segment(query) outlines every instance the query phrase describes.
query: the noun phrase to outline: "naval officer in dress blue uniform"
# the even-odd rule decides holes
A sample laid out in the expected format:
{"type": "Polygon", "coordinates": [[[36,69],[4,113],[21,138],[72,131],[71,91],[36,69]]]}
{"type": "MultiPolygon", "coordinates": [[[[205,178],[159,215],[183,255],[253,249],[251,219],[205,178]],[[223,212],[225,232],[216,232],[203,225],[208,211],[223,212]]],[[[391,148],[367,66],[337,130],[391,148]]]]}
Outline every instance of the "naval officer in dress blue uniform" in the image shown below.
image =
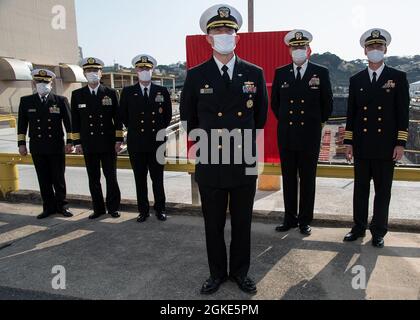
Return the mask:
{"type": "Polygon", "coordinates": [[[94,211],[89,218],[96,219],[108,213],[112,218],[120,218],[119,210],[121,195],[117,179],[117,155],[121,148],[123,137],[122,124],[118,116],[119,103],[116,91],[101,84],[102,72],[104,65],[103,61],[94,57],[84,58],[81,63],[88,85],[80,89],[73,91],[71,100],[72,112],[73,142],[76,147],[76,154],[83,154],[89,179],[89,187],[92,198],[94,211]],[[105,177],[107,194],[105,204],[101,183],[101,166],[105,177]]]}
{"type": "Polygon", "coordinates": [[[207,36],[207,42],[213,47],[213,56],[201,65],[189,70],[182,95],[180,110],[182,119],[186,124],[191,140],[194,131],[198,129],[208,137],[207,150],[200,150],[196,171],[196,180],[199,186],[205,223],[208,259],[210,270],[210,278],[202,285],[201,294],[214,294],[228,278],[237,283],[240,289],[247,293],[254,294],[257,290],[255,283],[248,275],[250,264],[251,225],[256,187],[257,173],[248,173],[248,167],[256,167],[256,162],[245,162],[245,149],[250,149],[254,154],[256,147],[256,130],[264,128],[267,117],[268,102],[266,85],[262,69],[243,60],[235,54],[235,48],[240,38],[237,32],[242,25],[242,16],[236,9],[228,5],[216,5],[205,11],[200,20],[201,29],[207,36]],[[230,265],[228,261],[224,233],[227,210],[231,213],[232,239],[230,249],[230,265]],[[220,159],[226,154],[232,156],[224,159],[229,161],[221,163],[220,159]],[[234,155],[242,156],[238,162],[233,161],[234,155]],[[229,139],[225,139],[230,134],[238,139],[229,139]],[[251,131],[250,139],[246,139],[246,134],[251,131]]]}
{"type": "Polygon", "coordinates": [[[287,34],[284,40],[290,51],[294,63],[280,68],[276,70],[272,93],[272,110],[278,121],[278,139],[282,170],[285,210],[285,219],[283,224],[275,229],[279,232],[285,232],[298,226],[302,234],[308,236],[312,234],[310,225],[313,219],[316,188],[316,176],[321,144],[321,134],[323,125],[331,115],[333,108],[333,97],[328,68],[309,62],[310,44],[313,38],[312,34],[305,30],[294,30],[287,34]],[[297,194],[300,189],[300,196],[297,194]]]}
{"type": "Polygon", "coordinates": [[[129,86],[123,89],[121,96],[120,107],[121,118],[128,131],[127,145],[136,183],[137,197],[139,214],[138,223],[144,223],[150,215],[150,206],[148,196],[148,189],[147,178],[149,172],[152,180],[154,197],[155,201],[154,208],[158,221],[166,221],[167,217],[166,210],[166,199],[164,185],[164,159],[160,159],[158,152],[167,141],[158,141],[158,135],[161,130],[166,130],[170,124],[172,119],[172,102],[167,88],[157,85],[152,82],[152,78],[153,72],[157,66],[157,62],[155,58],[146,54],[140,54],[134,58],[132,62],[138,74],[139,82],[133,86],[129,86]]]}
{"type": "Polygon", "coordinates": [[[44,219],[56,213],[60,213],[66,217],[73,217],[72,213],[68,210],[68,203],[66,199],[65,164],[65,152],[70,153],[73,151],[71,135],[71,117],[69,104],[67,98],[57,95],[52,92],[53,82],[56,77],[54,73],[49,70],[43,69],[37,69],[32,71],[33,83],[36,89],[36,93],[29,96],[22,97],[19,108],[18,123],[18,141],[19,151],[22,156],[26,156],[28,154],[26,138],[28,133],[30,140],[30,150],[38,178],[43,205],[43,213],[38,216],[38,219],[44,219]],[[67,143],[64,139],[67,134],[67,143]]]}
{"type": "Polygon", "coordinates": [[[345,237],[344,241],[351,242],[363,237],[369,227],[373,238],[372,243],[374,247],[384,248],[384,238],[388,231],[389,206],[390,202],[395,163],[402,159],[408,138],[409,118],[409,106],[410,102],[409,89],[406,73],[387,66],[384,61],[385,56],[392,39],[390,33],[383,29],[376,28],[367,31],[361,36],[360,44],[364,49],[369,61],[368,67],[351,78],[350,82],[347,123],[345,135],[345,143],[347,147],[347,157],[349,161],[354,160],[355,181],[354,190],[354,226],[351,232],[345,237]],[[375,188],[375,197],[372,222],[368,226],[369,208],[369,201],[371,180],[373,180],[375,188]]]}

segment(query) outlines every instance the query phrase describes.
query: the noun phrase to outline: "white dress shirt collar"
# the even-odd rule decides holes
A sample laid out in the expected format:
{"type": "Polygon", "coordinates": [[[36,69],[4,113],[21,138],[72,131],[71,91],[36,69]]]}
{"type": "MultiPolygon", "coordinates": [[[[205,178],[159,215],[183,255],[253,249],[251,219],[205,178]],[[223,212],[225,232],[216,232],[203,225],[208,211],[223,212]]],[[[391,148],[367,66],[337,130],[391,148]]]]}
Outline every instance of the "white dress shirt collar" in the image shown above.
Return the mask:
{"type": "MultiPolygon", "coordinates": [[[[232,56],[234,57],[225,65],[228,67],[228,71],[227,71],[229,76],[232,81],[233,77],[236,60],[236,55],[232,56]]],[[[220,71],[222,76],[224,72],[223,73],[222,69],[224,65],[223,63],[219,61],[215,56],[214,59],[220,71]]]]}
{"type": "Polygon", "coordinates": [[[375,71],[373,70],[368,67],[368,72],[370,77],[371,83],[373,80],[373,73],[376,72],[377,76],[376,78],[378,81],[385,67],[385,63],[383,64],[382,65],[382,66],[375,71]]]}
{"type": "Polygon", "coordinates": [[[98,90],[100,86],[100,84],[98,84],[96,88],[93,89],[89,86],[90,93],[92,94],[94,92],[97,97],[98,93],[98,90]]]}
{"type": "Polygon", "coordinates": [[[43,97],[42,96],[38,94],[39,97],[42,102],[43,100],[44,99],[48,100],[49,94],[48,94],[43,97]]]}
{"type": "MultiPolygon", "coordinates": [[[[303,79],[304,76],[306,72],[309,62],[309,60],[305,60],[307,61],[301,66],[300,74],[301,72],[301,78],[303,79]]],[[[298,66],[294,63],[293,62],[293,66],[295,77],[296,79],[297,77],[298,69],[297,71],[298,66]]]]}
{"type": "Polygon", "coordinates": [[[148,94],[149,96],[150,94],[151,86],[151,82],[147,87],[143,85],[140,83],[141,90],[143,95],[144,95],[144,89],[147,88],[148,94]]]}

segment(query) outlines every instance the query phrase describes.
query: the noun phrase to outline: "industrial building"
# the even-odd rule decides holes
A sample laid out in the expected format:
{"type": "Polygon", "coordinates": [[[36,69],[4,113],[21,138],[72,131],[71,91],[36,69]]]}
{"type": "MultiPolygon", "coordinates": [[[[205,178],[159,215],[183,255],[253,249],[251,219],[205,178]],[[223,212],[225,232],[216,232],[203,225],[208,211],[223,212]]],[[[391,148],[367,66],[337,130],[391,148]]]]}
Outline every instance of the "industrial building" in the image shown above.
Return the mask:
{"type": "Polygon", "coordinates": [[[0,3],[0,113],[16,113],[19,105],[20,97],[33,93],[30,73],[32,68],[46,68],[56,73],[57,77],[54,88],[55,93],[69,97],[74,89],[78,89],[85,80],[82,69],[77,65],[80,60],[76,24],[75,4],[73,0],[3,0],[0,3]]]}

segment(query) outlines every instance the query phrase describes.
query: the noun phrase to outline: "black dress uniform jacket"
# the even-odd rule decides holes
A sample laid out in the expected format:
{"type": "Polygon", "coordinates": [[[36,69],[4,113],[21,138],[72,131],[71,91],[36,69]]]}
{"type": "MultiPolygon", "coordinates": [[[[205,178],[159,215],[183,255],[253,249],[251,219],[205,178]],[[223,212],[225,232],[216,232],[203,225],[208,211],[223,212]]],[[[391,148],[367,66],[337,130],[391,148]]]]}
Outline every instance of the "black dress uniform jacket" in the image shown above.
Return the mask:
{"type": "Polygon", "coordinates": [[[92,96],[88,85],[78,90],[73,91],[71,102],[72,110],[73,141],[75,145],[83,145],[83,149],[84,153],[102,153],[115,152],[115,142],[123,142],[122,122],[120,121],[118,113],[119,105],[116,90],[100,85],[97,92],[97,96],[92,96]]]}
{"type": "Polygon", "coordinates": [[[409,85],[405,73],[389,67],[386,65],[376,85],[372,85],[369,74],[367,69],[357,74],[350,79],[347,126],[345,136],[345,144],[354,146],[354,157],[364,159],[373,159],[392,160],[394,150],[396,146],[406,146],[408,136],[409,118],[409,105],[410,101],[409,92],[409,85]]]}
{"type": "MultiPolygon", "coordinates": [[[[210,146],[220,144],[211,142],[211,130],[221,130],[226,129],[230,132],[237,129],[243,142],[244,137],[243,130],[248,129],[254,130],[253,139],[253,151],[256,152],[256,137],[255,130],[264,128],[267,119],[268,101],[266,85],[262,69],[237,57],[231,86],[227,88],[222,80],[219,68],[213,58],[201,65],[189,70],[182,95],[180,109],[182,121],[187,122],[189,134],[193,129],[201,129],[207,132],[209,136],[209,159],[203,159],[210,164],[201,163],[196,165],[196,180],[200,185],[218,188],[228,188],[255,183],[256,175],[246,175],[245,168],[255,166],[255,164],[246,164],[244,160],[242,164],[211,164],[211,154],[216,151],[210,146]]],[[[231,158],[240,147],[244,153],[246,149],[241,144],[230,143],[231,158]]],[[[223,150],[215,150],[221,154],[223,150]]]]}
{"type": "Polygon", "coordinates": [[[63,129],[63,124],[67,133],[67,144],[71,144],[71,120],[69,104],[67,98],[50,93],[45,104],[43,104],[38,94],[22,97],[20,103],[18,119],[18,146],[26,145],[26,137],[29,128],[30,148],[31,154],[59,154],[64,153],[64,142],[65,133],[63,129]]]}
{"type": "Polygon", "coordinates": [[[144,99],[140,84],[124,88],[121,95],[120,106],[120,112],[121,118],[128,131],[127,144],[129,153],[138,153],[155,152],[164,142],[157,142],[156,139],[157,134],[160,130],[165,129],[169,126],[172,119],[172,106],[170,96],[168,90],[164,87],[152,84],[147,102],[144,99]]]}
{"type": "Polygon", "coordinates": [[[282,67],[276,70],[275,79],[273,83],[272,102],[272,109],[278,121],[278,141],[280,150],[285,149],[299,151],[310,151],[319,152],[320,148],[322,128],[322,123],[325,123],[331,115],[333,108],[333,97],[328,69],[310,62],[302,79],[300,85],[297,85],[294,71],[293,64],[282,67]]]}

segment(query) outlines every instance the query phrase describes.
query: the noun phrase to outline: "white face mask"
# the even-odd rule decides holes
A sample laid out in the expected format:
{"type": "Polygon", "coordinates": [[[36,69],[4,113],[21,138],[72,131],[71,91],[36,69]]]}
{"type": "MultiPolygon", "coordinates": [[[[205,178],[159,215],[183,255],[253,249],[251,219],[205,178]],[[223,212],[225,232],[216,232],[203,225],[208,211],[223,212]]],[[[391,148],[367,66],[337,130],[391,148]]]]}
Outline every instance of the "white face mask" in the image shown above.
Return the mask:
{"type": "Polygon", "coordinates": [[[143,71],[138,72],[138,76],[140,81],[144,82],[148,82],[151,81],[152,77],[153,70],[152,72],[152,70],[148,70],[148,71],[145,70],[143,71]]]}
{"type": "Polygon", "coordinates": [[[294,63],[299,65],[305,63],[307,59],[307,50],[305,49],[300,49],[292,51],[292,58],[294,63]]]}
{"type": "Polygon", "coordinates": [[[384,60],[385,53],[383,51],[379,50],[371,50],[373,51],[368,51],[367,54],[368,60],[373,63],[378,63],[384,60]]]}
{"type": "Polygon", "coordinates": [[[213,49],[219,53],[223,55],[225,55],[233,53],[236,47],[236,34],[231,35],[227,34],[221,34],[219,35],[212,35],[213,40],[214,44],[213,49]]]}
{"type": "Polygon", "coordinates": [[[36,85],[36,89],[38,94],[43,97],[49,94],[52,90],[52,84],[50,83],[37,83],[36,85]]]}
{"type": "Polygon", "coordinates": [[[89,72],[91,73],[86,73],[86,76],[85,74],[87,81],[88,79],[88,83],[92,84],[96,84],[100,82],[101,77],[100,77],[99,73],[93,72],[89,72]]]}

